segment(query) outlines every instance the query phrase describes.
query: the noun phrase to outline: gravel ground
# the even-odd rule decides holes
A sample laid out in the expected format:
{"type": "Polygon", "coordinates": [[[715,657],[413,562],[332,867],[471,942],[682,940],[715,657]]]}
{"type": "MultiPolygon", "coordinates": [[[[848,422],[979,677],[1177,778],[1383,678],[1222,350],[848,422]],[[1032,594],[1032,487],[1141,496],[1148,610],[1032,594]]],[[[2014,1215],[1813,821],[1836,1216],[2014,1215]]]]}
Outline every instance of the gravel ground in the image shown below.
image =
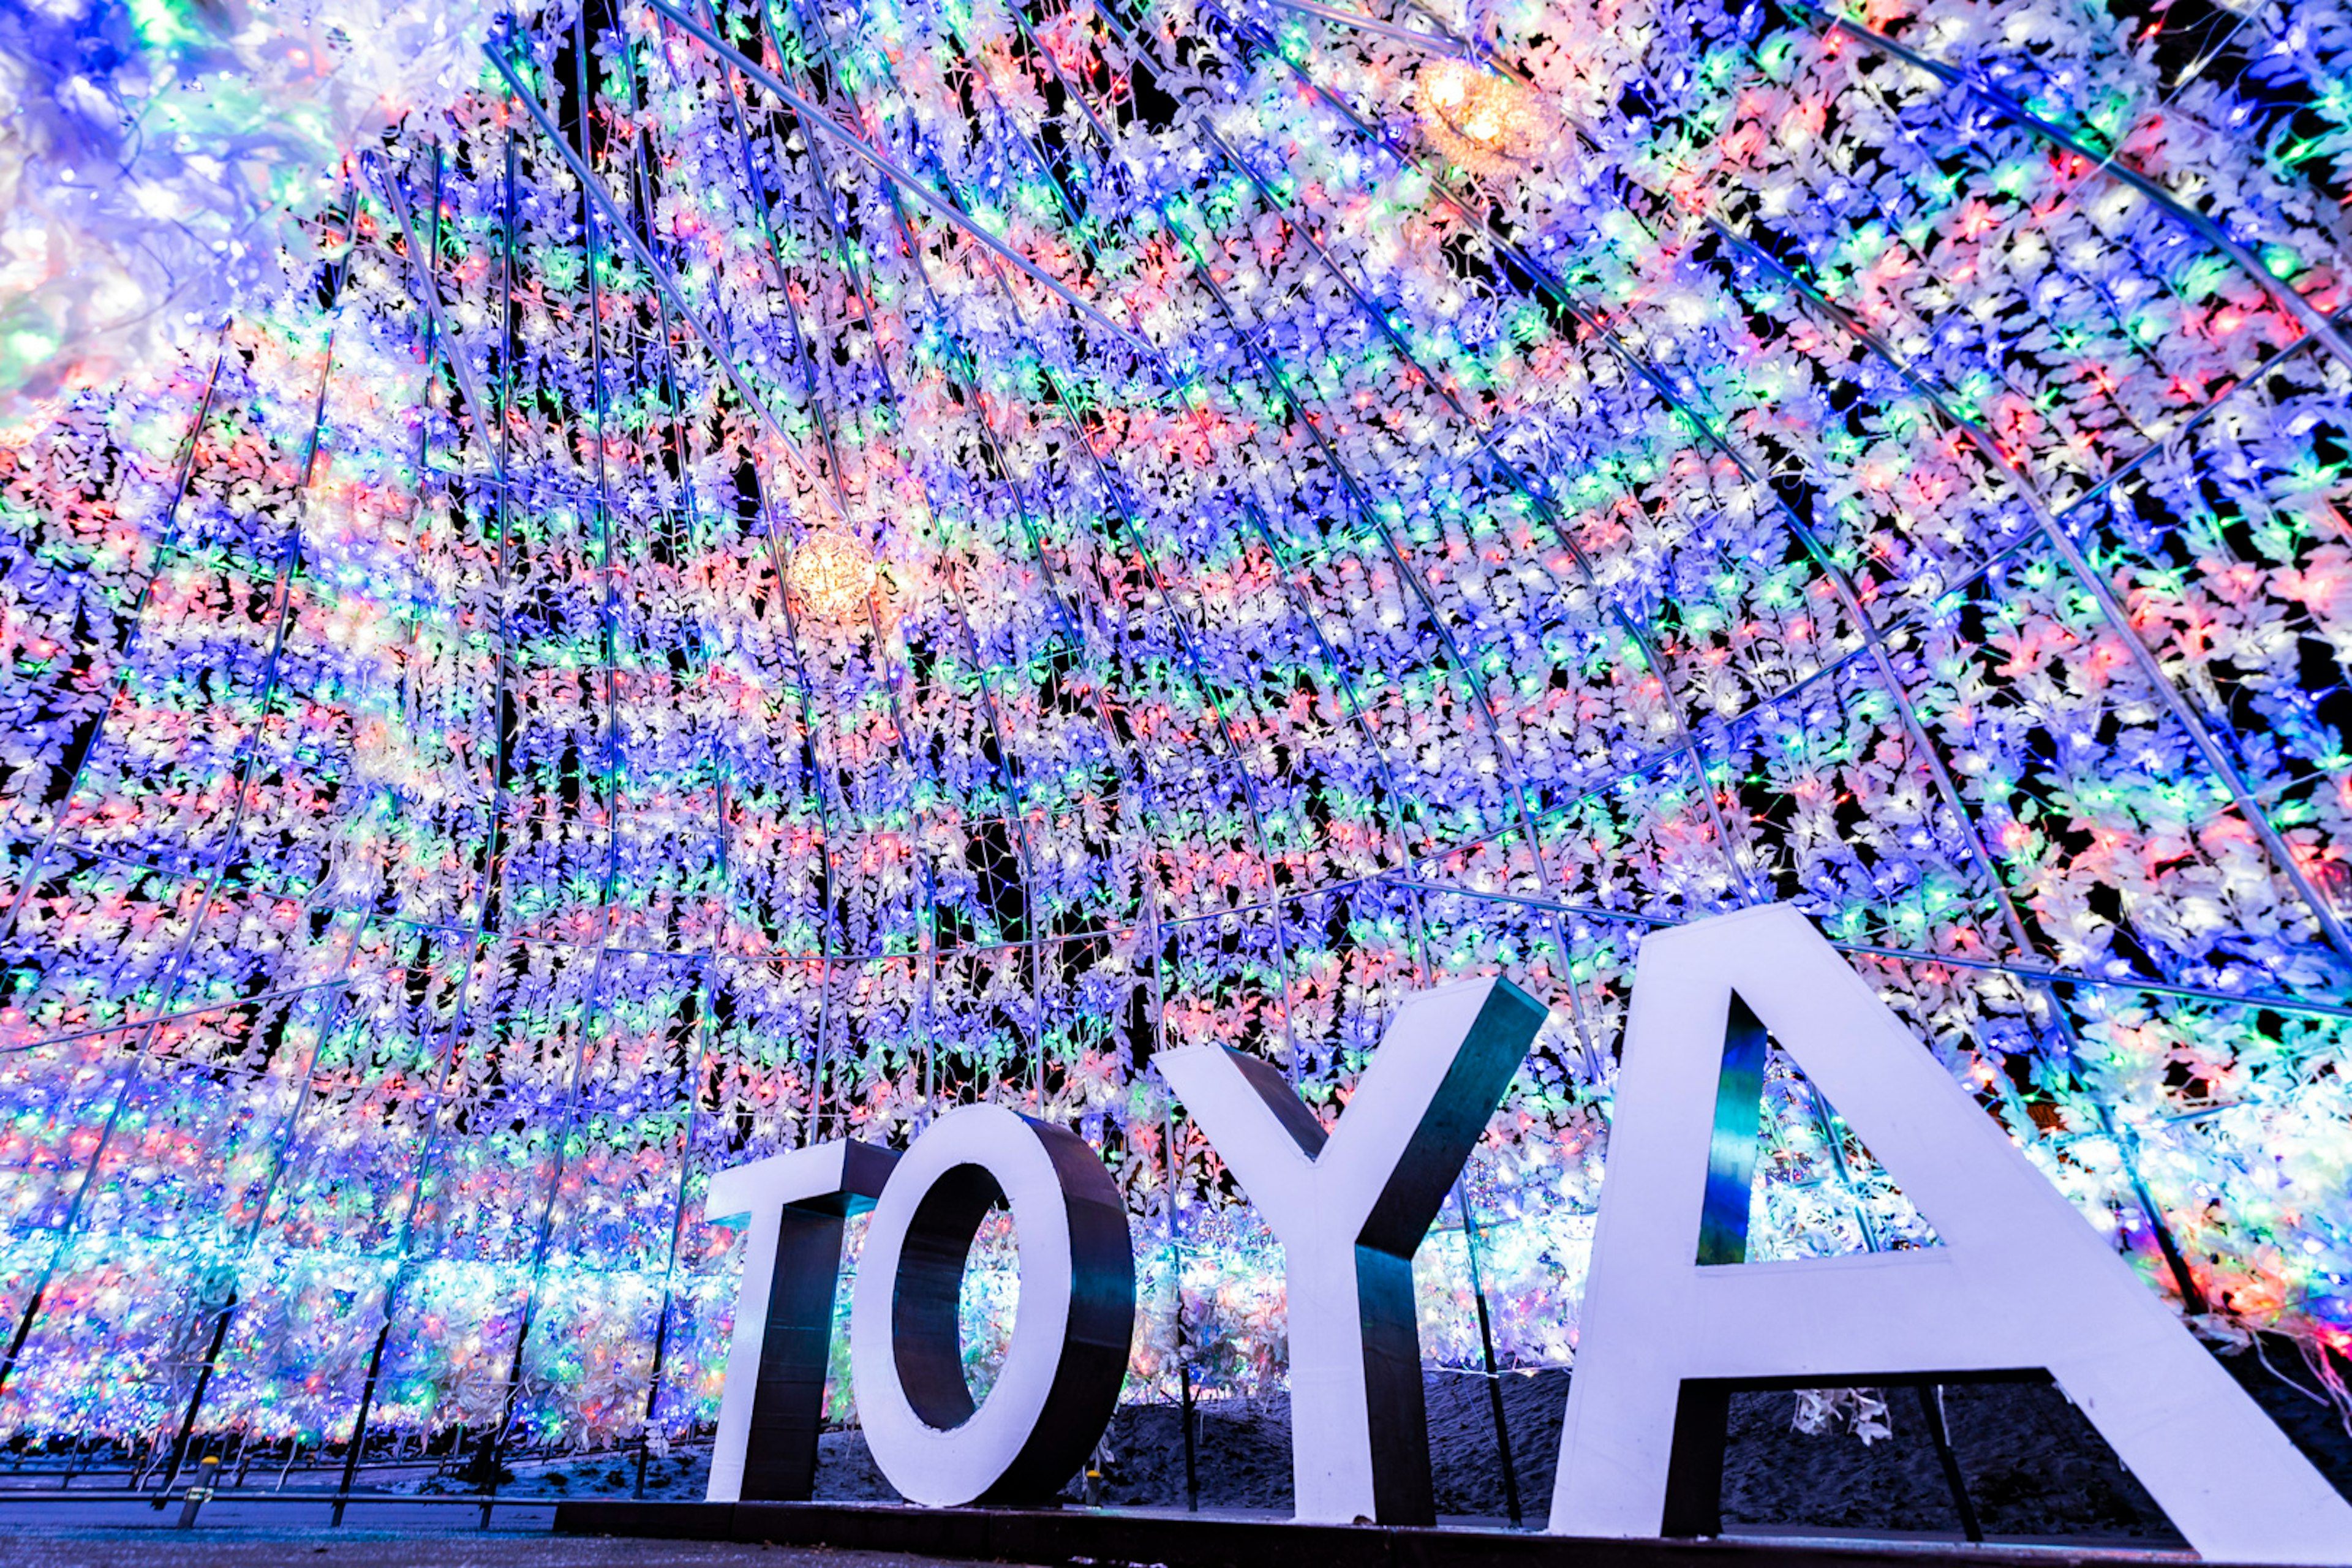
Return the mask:
{"type": "MultiPolygon", "coordinates": [[[[2165,1549],[2181,1544],[2158,1508],[2074,1406],[2051,1384],[2030,1381],[1948,1387],[1945,1419],[1975,1508],[1988,1534],[2014,1541],[2096,1541],[2165,1549]]],[[[1807,1527],[1868,1532],[1958,1532],[1960,1524],[1916,1392],[1885,1389],[1891,1436],[1866,1445],[1846,1428],[1809,1435],[1794,1429],[1797,1396],[1785,1393],[1735,1395],[1725,1458],[1724,1516],[1727,1526],[1807,1527]]],[[[1287,1512],[1292,1505],[1288,1400],[1203,1402],[1195,1438],[1202,1508],[1287,1512]]],[[[1437,1510],[1448,1521],[1501,1522],[1507,1507],[1488,1388],[1482,1378],[1431,1372],[1424,1382],[1437,1510]]],[[[1181,1507],[1185,1502],[1181,1427],[1173,1406],[1124,1406],[1107,1434],[1100,1501],[1114,1506],[1181,1507]]],[[[1522,1517],[1534,1523],[1549,1514],[1569,1374],[1552,1372],[1500,1381],[1522,1517]]],[[[2241,1356],[2222,1361],[2334,1484],[2352,1496],[2352,1438],[2328,1408],[2241,1356]]],[[[896,1500],[898,1495],[874,1467],[856,1431],[823,1437],[817,1494],[824,1499],[896,1500]]]]}
{"type": "MultiPolygon", "coordinates": [[[[162,1521],[141,1503],[73,1503],[79,1533],[58,1533],[47,1504],[0,1502],[0,1537],[38,1551],[0,1553],[0,1563],[166,1565],[260,1563],[629,1563],[629,1568],[740,1562],[877,1565],[917,1560],[715,1546],[560,1542],[523,1533],[546,1529],[561,1499],[627,1498],[637,1486],[634,1454],[520,1461],[500,1486],[502,1536],[462,1530],[475,1516],[465,1504],[425,1505],[433,1495],[472,1491],[470,1479],[419,1474],[396,1483],[418,1500],[357,1504],[351,1534],[320,1532],[325,1503],[222,1499],[205,1510],[203,1542],[157,1546],[158,1535],[120,1526],[162,1521]],[[404,1560],[390,1546],[368,1556],[365,1542],[445,1540],[448,1552],[404,1560]]],[[[1738,1395],[1733,1403],[1725,1462],[1723,1517],[1732,1531],[1814,1529],[1869,1535],[1957,1534],[1959,1523],[1916,1393],[1887,1389],[1888,1436],[1866,1446],[1848,1429],[1809,1435],[1792,1429],[1797,1398],[1789,1393],[1738,1395]]],[[[2078,1411],[2047,1383],[1948,1387],[1945,1416],[1972,1502],[1988,1533],[1998,1540],[2177,1547],[2179,1542],[2156,1506],[2078,1411]]],[[[1195,1436],[1200,1508],[1283,1517],[1292,1507],[1288,1400],[1281,1396],[1202,1402],[1195,1436]]],[[[1487,1383],[1483,1378],[1432,1372],[1425,1385],[1437,1509],[1447,1522],[1502,1525],[1507,1509],[1487,1383]]],[[[1173,1406],[1126,1406],[1117,1413],[1101,1450],[1098,1502],[1115,1507],[1183,1508],[1185,1500],[1182,1429],[1173,1406]]],[[[1538,1525],[1549,1510],[1569,1375],[1550,1372],[1500,1380],[1522,1518],[1538,1525]]],[[[2352,1438],[2331,1409],[2242,1355],[2222,1361],[2337,1487],[2352,1497],[2352,1438]]],[[[853,1429],[823,1436],[816,1495],[825,1500],[899,1500],[853,1429]]],[[[699,1445],[651,1458],[644,1474],[646,1498],[700,1499],[709,1459],[699,1445]]],[[[2291,1352],[2273,1346],[2273,1364],[2296,1372],[2291,1352]]]]}
{"type": "MultiPolygon", "coordinates": [[[[1958,1532],[1960,1524],[1915,1393],[1885,1390],[1892,1436],[1866,1445],[1846,1428],[1810,1435],[1795,1430],[1796,1395],[1785,1393],[1735,1395],[1725,1458],[1724,1516],[1727,1525],[1800,1526],[1892,1532],[1958,1532]]],[[[2030,1383],[1948,1388],[1946,1417],[1981,1522],[1990,1534],[2022,1540],[2095,1539],[2164,1547],[2179,1543],[2161,1512],[2075,1409],[2052,1384],[2030,1383]]],[[[1195,1447],[1202,1508],[1287,1511],[1292,1506],[1289,1412],[1285,1396],[1202,1404],[1195,1447]]],[[[1442,1519],[1501,1523],[1507,1509],[1487,1386],[1482,1378],[1432,1373],[1425,1383],[1436,1506],[1442,1519]]],[[[1108,1433],[1101,1501],[1113,1506],[1180,1507],[1185,1502],[1181,1421],[1172,1406],[1122,1407],[1108,1433]]],[[[1549,1513],[1569,1376],[1559,1372],[1502,1379],[1501,1389],[1523,1519],[1538,1522],[1549,1513]]],[[[871,1461],[856,1431],[826,1434],[822,1443],[818,1496],[844,1500],[898,1500],[871,1461]]]]}
{"type": "Polygon", "coordinates": [[[402,1531],[205,1530],[182,1537],[168,1530],[80,1530],[52,1528],[0,1530],[0,1550],[13,1568],[942,1568],[941,1560],[928,1557],[807,1548],[590,1538],[558,1538],[541,1533],[405,1531],[402,1531]]]}

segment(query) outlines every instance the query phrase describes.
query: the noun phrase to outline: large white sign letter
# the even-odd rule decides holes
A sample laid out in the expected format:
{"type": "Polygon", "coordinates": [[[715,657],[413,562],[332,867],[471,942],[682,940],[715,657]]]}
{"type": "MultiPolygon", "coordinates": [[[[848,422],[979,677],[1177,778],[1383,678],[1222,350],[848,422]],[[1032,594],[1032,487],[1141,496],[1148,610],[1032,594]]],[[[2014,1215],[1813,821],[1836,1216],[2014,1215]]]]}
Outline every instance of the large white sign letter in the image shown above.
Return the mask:
{"type": "Polygon", "coordinates": [[[1550,1522],[1555,1533],[1620,1537],[1658,1534],[1668,1521],[1670,1488],[1706,1489],[1713,1478],[1674,1475],[1678,1411],[1685,1415],[1684,1452],[1705,1451],[1689,1426],[1721,1415],[1707,1392],[1730,1380],[1801,1377],[1833,1384],[1947,1373],[2046,1369],[2109,1442],[2199,1553],[2226,1562],[2352,1564],[2352,1510],[1797,910],[1771,906],[1650,934],[1642,945],[1550,1522]],[[1730,1261],[1723,1232],[1746,1207],[1747,1183],[1717,1180],[1717,1203],[1707,1202],[1717,1110],[1768,1031],[1837,1108],[1935,1227],[1942,1245],[1908,1252],[1753,1264],[1730,1261]]]}
{"type": "Polygon", "coordinates": [[[874,1461],[909,1500],[936,1506],[1042,1500],[1076,1472],[1112,1415],[1127,1367],[1135,1309],[1133,1259],[1124,1203],[1097,1153],[1070,1130],[1023,1117],[1001,1105],[965,1105],[939,1117],[916,1140],[894,1173],[870,1222],[852,1299],[852,1369],[858,1409],[874,1461]],[[958,1309],[965,1258],[979,1223],[997,1201],[1010,1205],[1015,1227],[1021,1289],[1011,1341],[995,1385],[975,1408],[961,1363],[958,1309]]]}
{"type": "Polygon", "coordinates": [[[1284,1247],[1288,1319],[1296,1513],[1301,1521],[1430,1524],[1434,1515],[1411,1259],[1541,1025],[1546,1009],[1507,980],[1483,979],[1418,993],[1404,1002],[1329,1136],[1277,1071],[1261,1060],[1214,1047],[1190,1047],[1160,1055],[1159,1067],[1284,1247]]]}
{"type": "Polygon", "coordinates": [[[897,1156],[878,1146],[836,1140],[727,1169],[711,1177],[705,1214],[713,1220],[748,1214],[745,1259],[708,1488],[710,1501],[806,1500],[812,1495],[825,1375],[829,1362],[844,1216],[866,1206],[882,1192],[897,1156]]]}

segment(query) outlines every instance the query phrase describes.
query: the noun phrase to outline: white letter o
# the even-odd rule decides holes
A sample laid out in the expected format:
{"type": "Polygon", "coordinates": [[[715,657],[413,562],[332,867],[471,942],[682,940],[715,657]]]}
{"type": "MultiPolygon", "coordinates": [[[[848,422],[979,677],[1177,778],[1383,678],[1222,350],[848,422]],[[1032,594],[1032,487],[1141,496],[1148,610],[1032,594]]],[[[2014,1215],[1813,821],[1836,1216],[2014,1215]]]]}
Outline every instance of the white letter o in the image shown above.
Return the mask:
{"type": "Polygon", "coordinates": [[[1115,1408],[1127,1364],[1134,1319],[1134,1265],[1124,1203],[1097,1153],[1072,1131],[986,1104],[960,1107],[939,1118],[917,1138],[890,1177],[871,1217],[853,1294],[851,1361],[856,1405],[874,1461],[908,1500],[934,1506],[1047,1499],[1082,1466],[1115,1408]],[[981,1219],[1001,1196],[1014,1216],[1021,1292],[1009,1347],[994,1387],[976,1409],[962,1373],[957,1301],[967,1252],[981,1219]]]}

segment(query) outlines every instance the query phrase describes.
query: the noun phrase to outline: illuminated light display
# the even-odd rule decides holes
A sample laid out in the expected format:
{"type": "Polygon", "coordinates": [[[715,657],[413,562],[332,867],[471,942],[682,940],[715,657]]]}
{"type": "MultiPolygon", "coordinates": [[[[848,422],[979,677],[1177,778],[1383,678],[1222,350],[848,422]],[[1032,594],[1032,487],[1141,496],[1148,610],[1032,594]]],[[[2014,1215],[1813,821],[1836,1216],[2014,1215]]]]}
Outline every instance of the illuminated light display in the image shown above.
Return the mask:
{"type": "MultiPolygon", "coordinates": [[[[1795,903],[2169,1308],[2216,1340],[2284,1334],[2327,1376],[2352,1343],[2352,921],[2346,181],[2347,32],[2333,6],[2252,8],[2206,35],[2122,2],[1903,0],[1833,15],[1800,4],[1287,7],[1241,1],[728,0],[528,13],[513,34],[447,14],[450,57],[338,119],[303,121],[259,89],[166,142],[189,233],[257,227],[214,294],[104,293],[152,219],[127,186],[8,216],[6,411],[0,473],[4,995],[0,995],[0,1426],[34,1434],[347,1440],[354,1430],[596,1447],[718,1419],[742,1226],[704,1221],[712,1172],[843,1136],[900,1147],[950,1106],[990,1101],[1071,1130],[1099,1152],[1129,1211],[1138,1307],[1129,1401],[1273,1390],[1286,1374],[1281,1252],[1150,1063],[1188,1045],[1247,1052],[1333,1120],[1406,992],[1501,974],[1548,1009],[1543,1029],[1412,1265],[1423,1358],[1476,1370],[1572,1362],[1633,963],[1645,932],[1773,900],[1795,903]],[[891,577],[892,615],[801,616],[792,598],[796,521],[847,518],[891,577]],[[1441,140],[1438,83],[1475,64],[1558,128],[1494,179],[1441,140]],[[169,334],[86,344],[69,310],[171,298],[169,334]],[[194,164],[273,138],[282,190],[194,164]]],[[[1901,1250],[1928,1227],[1828,1100],[1779,1053],[1765,1058],[1749,1258],[1901,1250]]],[[[75,40],[9,52],[21,102],[131,105],[148,90],[75,40]]],[[[416,13],[314,8],[370,49],[416,13]]],[[[986,1268],[968,1281],[975,1355],[997,1331],[986,1268]]],[[[41,152],[40,190],[120,163],[41,152]]]]}

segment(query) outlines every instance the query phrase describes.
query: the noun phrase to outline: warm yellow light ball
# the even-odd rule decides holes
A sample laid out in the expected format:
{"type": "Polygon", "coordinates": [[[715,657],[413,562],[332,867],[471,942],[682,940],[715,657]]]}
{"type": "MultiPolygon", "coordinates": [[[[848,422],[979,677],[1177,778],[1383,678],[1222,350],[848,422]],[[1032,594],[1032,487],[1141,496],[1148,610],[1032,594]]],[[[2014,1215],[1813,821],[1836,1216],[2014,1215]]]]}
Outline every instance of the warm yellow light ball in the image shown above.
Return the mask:
{"type": "Polygon", "coordinates": [[[1548,137],[1549,121],[1536,95],[1518,82],[1460,61],[1445,60],[1425,67],[1418,77],[1417,92],[1424,132],[1449,161],[1475,174],[1493,174],[1529,165],[1548,137]]]}
{"type": "Polygon", "coordinates": [[[787,571],[787,584],[806,613],[824,619],[844,622],[862,617],[877,582],[877,561],[872,550],[862,541],[841,531],[821,528],[806,535],[793,553],[787,571]]]}

